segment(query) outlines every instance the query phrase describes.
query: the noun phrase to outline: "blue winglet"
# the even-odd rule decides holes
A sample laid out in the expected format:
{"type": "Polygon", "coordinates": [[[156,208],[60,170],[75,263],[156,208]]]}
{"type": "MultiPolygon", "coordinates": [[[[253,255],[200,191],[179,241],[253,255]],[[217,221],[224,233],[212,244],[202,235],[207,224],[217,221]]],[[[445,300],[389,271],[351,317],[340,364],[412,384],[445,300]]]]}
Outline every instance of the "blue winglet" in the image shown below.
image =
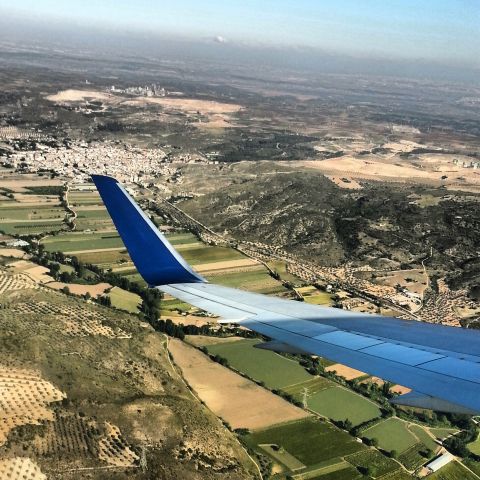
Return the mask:
{"type": "Polygon", "coordinates": [[[181,257],[164,236],[138,206],[117,180],[111,177],[100,175],[92,175],[92,179],[96,186],[109,213],[137,269],[145,281],[151,286],[180,283],[197,283],[205,281],[200,275],[193,271],[186,261],[181,257]]]}

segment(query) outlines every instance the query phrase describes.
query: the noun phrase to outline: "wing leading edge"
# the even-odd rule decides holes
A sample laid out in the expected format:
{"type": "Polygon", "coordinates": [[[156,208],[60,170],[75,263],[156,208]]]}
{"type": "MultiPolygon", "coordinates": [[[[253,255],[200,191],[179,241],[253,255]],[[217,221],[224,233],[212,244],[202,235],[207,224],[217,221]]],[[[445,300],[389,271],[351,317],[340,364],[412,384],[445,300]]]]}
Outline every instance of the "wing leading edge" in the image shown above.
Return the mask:
{"type": "Polygon", "coordinates": [[[225,321],[237,323],[273,339],[261,348],[307,353],[321,356],[411,388],[413,392],[393,399],[394,403],[459,413],[480,414],[480,332],[374,315],[350,312],[261,295],[208,283],[189,266],[155,227],[116,180],[106,176],[92,176],[94,181],[115,224],[138,270],[148,284],[202,309],[221,316],[225,321]]]}

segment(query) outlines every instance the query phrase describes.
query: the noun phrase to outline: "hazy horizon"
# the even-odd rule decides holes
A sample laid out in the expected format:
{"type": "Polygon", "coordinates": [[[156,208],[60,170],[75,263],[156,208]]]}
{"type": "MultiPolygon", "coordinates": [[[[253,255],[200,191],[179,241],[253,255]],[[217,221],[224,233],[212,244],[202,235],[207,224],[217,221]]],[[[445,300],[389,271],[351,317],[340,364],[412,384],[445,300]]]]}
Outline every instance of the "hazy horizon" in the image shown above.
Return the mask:
{"type": "MultiPolygon", "coordinates": [[[[436,10],[422,32],[413,33],[413,24],[420,28],[428,1],[422,3],[422,8],[415,9],[408,0],[401,9],[395,0],[389,9],[379,8],[377,0],[358,2],[367,7],[363,13],[353,9],[346,13],[352,2],[345,0],[339,2],[343,8],[323,5],[328,11],[329,25],[336,19],[340,31],[351,30],[351,35],[359,36],[359,28],[366,38],[357,44],[351,37],[348,43],[324,41],[325,31],[315,37],[306,32],[296,39],[292,38],[287,27],[284,41],[274,41],[279,32],[272,32],[267,40],[264,34],[240,36],[246,20],[241,18],[232,26],[224,8],[200,30],[196,29],[189,30],[193,8],[190,1],[183,0],[175,7],[142,0],[135,8],[130,21],[126,22],[125,15],[132,12],[132,7],[119,1],[116,8],[108,1],[93,8],[89,0],[83,10],[79,11],[79,2],[69,2],[69,9],[62,8],[56,0],[33,2],[21,0],[14,3],[7,0],[0,8],[0,40],[13,45],[32,44],[37,46],[98,53],[115,52],[119,55],[143,55],[153,58],[177,58],[184,61],[205,60],[228,64],[263,65],[272,67],[321,73],[339,73],[383,75],[475,82],[480,68],[480,59],[472,52],[480,49],[478,37],[474,35],[473,22],[480,9],[462,1],[438,1],[436,10]],[[392,16],[391,22],[377,32],[392,41],[379,48],[375,47],[371,33],[389,12],[392,16]],[[153,24],[142,23],[146,12],[161,12],[170,19],[167,26],[153,28],[153,24]],[[471,14],[463,23],[461,18],[450,18],[450,26],[445,16],[455,3],[471,14]],[[414,52],[411,47],[412,37],[424,36],[427,45],[419,44],[414,52]],[[416,9],[420,15],[412,25],[407,21],[416,9]],[[436,29],[449,26],[443,38],[436,29]],[[226,25],[219,25],[219,19],[226,19],[226,25]],[[96,10],[95,20],[87,21],[96,10]],[[471,42],[468,46],[465,39],[470,35],[471,42]],[[457,56],[451,54],[457,48],[457,56]],[[360,16],[352,18],[355,13],[360,16]]],[[[297,27],[302,23],[307,8],[317,11],[310,1],[300,0],[291,21],[297,27]]],[[[281,1],[274,16],[280,22],[292,7],[281,1]]],[[[265,5],[258,9],[246,1],[241,11],[253,13],[265,10],[265,5]]],[[[207,13],[217,2],[213,1],[203,5],[207,13]]],[[[272,20],[263,19],[264,27],[268,29],[272,20]]],[[[323,18],[313,18],[320,26],[323,18]]]]}

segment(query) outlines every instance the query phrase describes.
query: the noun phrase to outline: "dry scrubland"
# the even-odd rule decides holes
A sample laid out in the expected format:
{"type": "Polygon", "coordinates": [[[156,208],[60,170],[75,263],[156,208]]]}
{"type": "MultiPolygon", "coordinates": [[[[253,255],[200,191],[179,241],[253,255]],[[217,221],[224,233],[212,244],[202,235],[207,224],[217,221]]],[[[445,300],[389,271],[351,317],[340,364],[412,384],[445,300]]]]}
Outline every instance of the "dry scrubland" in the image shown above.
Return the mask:
{"type": "Polygon", "coordinates": [[[0,270],[0,282],[3,286],[0,295],[0,348],[3,354],[0,369],[0,477],[15,480],[42,480],[46,478],[70,479],[83,477],[85,467],[90,479],[99,480],[118,478],[145,478],[139,466],[143,445],[148,444],[146,459],[150,473],[156,476],[166,472],[167,478],[227,478],[236,479],[253,478],[255,468],[233,436],[221,426],[213,415],[193,399],[183,383],[169,365],[164,338],[133,316],[87,302],[44,287],[27,274],[13,274],[7,265],[0,270]]]}

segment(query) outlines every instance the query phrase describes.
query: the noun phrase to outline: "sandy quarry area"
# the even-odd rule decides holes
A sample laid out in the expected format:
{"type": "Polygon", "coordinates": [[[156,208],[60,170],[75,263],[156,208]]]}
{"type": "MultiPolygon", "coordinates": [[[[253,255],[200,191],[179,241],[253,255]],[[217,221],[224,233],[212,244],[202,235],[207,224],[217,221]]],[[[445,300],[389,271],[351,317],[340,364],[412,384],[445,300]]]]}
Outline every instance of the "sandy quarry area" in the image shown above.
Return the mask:
{"type": "MultiPolygon", "coordinates": [[[[46,97],[46,99],[56,103],[72,103],[90,101],[101,101],[110,105],[122,105],[138,107],[144,107],[150,105],[160,105],[167,109],[180,110],[189,113],[195,113],[199,112],[204,115],[210,115],[229,114],[237,112],[243,108],[239,105],[219,102],[207,100],[163,97],[127,97],[99,91],[91,90],[82,90],[68,89],[46,97]]],[[[215,120],[216,122],[223,121],[222,125],[226,124],[229,117],[222,117],[215,120]]]]}
{"type": "Polygon", "coordinates": [[[109,101],[115,99],[115,97],[113,94],[109,94],[105,92],[101,92],[93,90],[82,90],[68,89],[46,97],[47,100],[58,103],[63,102],[77,102],[89,100],[109,101]]]}
{"type": "Polygon", "coordinates": [[[296,164],[321,171],[339,186],[343,188],[357,188],[350,184],[355,179],[378,180],[401,182],[416,182],[437,185],[444,185],[448,188],[456,190],[477,191],[480,187],[480,169],[462,167],[464,163],[470,166],[472,158],[463,156],[439,153],[422,154],[411,160],[405,160],[393,153],[388,155],[380,155],[357,158],[350,155],[322,160],[305,160],[296,164]],[[343,182],[344,177],[349,181],[343,182]],[[460,163],[455,165],[454,160],[460,163]]]}
{"type": "Polygon", "coordinates": [[[335,372],[339,376],[343,377],[347,380],[350,380],[361,377],[366,375],[365,373],[342,364],[335,364],[329,366],[325,368],[325,371],[330,372],[335,372]]]}
{"type": "MultiPolygon", "coordinates": [[[[425,148],[425,146],[412,141],[404,140],[403,139],[396,142],[390,142],[382,145],[383,148],[391,150],[396,153],[405,152],[411,152],[415,149],[420,148],[425,148]]],[[[429,146],[428,148],[433,148],[429,146]]]]}
{"type": "MultiPolygon", "coordinates": [[[[369,159],[361,159],[347,156],[318,161],[314,160],[307,160],[300,163],[304,166],[317,169],[327,173],[333,174],[337,171],[337,175],[348,175],[356,178],[383,177],[406,178],[404,179],[419,178],[431,179],[433,175],[428,172],[411,166],[402,166],[369,159]]],[[[434,177],[435,179],[439,178],[438,172],[434,177]]]]}
{"type": "Polygon", "coordinates": [[[169,342],[169,350],[173,357],[175,362],[180,368],[185,379],[196,393],[215,414],[230,424],[233,429],[240,428],[257,429],[264,428],[279,423],[307,417],[308,413],[294,406],[277,396],[226,368],[214,362],[201,352],[179,340],[173,339],[169,342]]]}
{"type": "Polygon", "coordinates": [[[105,283],[100,283],[93,285],[87,285],[70,283],[56,282],[50,282],[45,285],[56,290],[60,290],[67,287],[72,294],[79,295],[84,295],[88,293],[93,297],[97,297],[102,294],[108,289],[112,288],[112,285],[105,283]]]}

